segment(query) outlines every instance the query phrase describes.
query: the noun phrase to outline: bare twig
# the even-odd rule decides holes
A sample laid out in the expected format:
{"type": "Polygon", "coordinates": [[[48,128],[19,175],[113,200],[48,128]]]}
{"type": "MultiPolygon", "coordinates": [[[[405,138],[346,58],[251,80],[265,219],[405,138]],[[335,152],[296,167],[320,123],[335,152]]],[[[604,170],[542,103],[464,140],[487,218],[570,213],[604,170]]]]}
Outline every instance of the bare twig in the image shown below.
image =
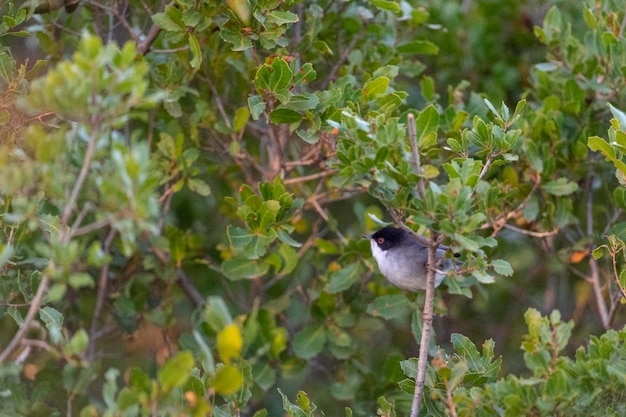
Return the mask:
{"type": "MultiPolygon", "coordinates": [[[[597,260],[591,255],[589,259],[590,274],[589,276],[596,300],[601,321],[604,328],[608,330],[610,327],[609,314],[605,300],[602,291],[602,286],[600,282],[600,275],[597,260]]],[[[587,236],[592,237],[593,235],[593,185],[594,173],[592,167],[590,167],[586,180],[586,217],[586,232],[587,236]]]]}
{"type": "Polygon", "coordinates": [[[205,304],[205,300],[197,289],[188,277],[183,271],[179,269],[177,275],[177,284],[183,291],[187,297],[192,303],[196,308],[201,306],[205,304]]]}
{"type": "Polygon", "coordinates": [[[339,70],[346,60],[351,51],[354,49],[357,43],[364,35],[367,29],[367,25],[365,25],[360,32],[355,35],[352,39],[349,45],[341,53],[339,58],[331,70],[329,74],[326,79],[322,85],[321,90],[325,90],[331,82],[335,80],[336,77],[339,70]]]}
{"type": "Polygon", "coordinates": [[[410,112],[407,116],[408,131],[410,144],[412,153],[412,158],[413,166],[415,173],[419,176],[419,180],[416,187],[420,197],[423,201],[425,198],[425,181],[422,175],[420,156],[417,141],[417,137],[415,119],[414,115],[410,112]]]}
{"type": "Polygon", "coordinates": [[[92,130],[89,140],[88,145],[81,169],[78,177],[71,192],[70,196],[64,208],[61,219],[62,241],[67,242],[70,236],[65,230],[69,222],[70,217],[75,206],[80,191],[88,174],[92,159],[95,152],[97,142],[100,132],[101,117],[98,115],[94,115],[91,122],[92,130]]]}
{"type": "Polygon", "coordinates": [[[626,289],[621,286],[620,281],[620,274],[617,269],[617,261],[616,256],[617,252],[613,252],[613,249],[611,252],[613,271],[613,275],[615,279],[616,283],[622,294],[625,299],[626,297],[626,289]]]}
{"type": "MultiPolygon", "coordinates": [[[[89,346],[87,352],[87,358],[93,358],[95,351],[95,345],[98,322],[100,316],[104,305],[104,300],[106,296],[109,266],[109,262],[105,263],[100,272],[100,277],[98,283],[96,303],[92,319],[90,330],[89,346]]],[[[104,242],[103,251],[107,256],[110,251],[110,247],[116,233],[115,229],[111,228],[104,242]]]]}
{"type": "MultiPolygon", "coordinates": [[[[433,230],[431,230],[428,240],[414,232],[403,223],[399,222],[402,228],[408,231],[419,241],[426,244],[428,248],[427,272],[425,301],[422,314],[422,331],[419,349],[418,366],[412,403],[410,417],[417,417],[420,410],[423,396],[429,349],[432,327],[434,304],[435,282],[435,277],[437,265],[436,252],[438,247],[441,243],[443,237],[433,230]]],[[[419,176],[419,180],[416,185],[416,189],[421,198],[425,199],[426,189],[425,180],[422,175],[420,157],[417,140],[417,137],[414,114],[409,114],[407,118],[410,144],[412,152],[413,166],[415,173],[419,176]]]]}
{"type": "Polygon", "coordinates": [[[542,238],[554,236],[558,233],[558,229],[555,229],[551,231],[541,232],[537,232],[529,230],[523,229],[517,227],[507,223],[503,227],[510,230],[526,235],[539,238],[542,238]]]}
{"type": "Polygon", "coordinates": [[[435,283],[436,263],[437,265],[436,253],[438,246],[439,236],[435,231],[431,231],[431,235],[429,240],[428,253],[427,273],[425,302],[423,307],[422,318],[423,326],[419,350],[418,365],[410,417],[418,417],[424,392],[425,380],[432,326],[434,305],[435,283]]]}
{"type": "Polygon", "coordinates": [[[152,45],[160,33],[161,32],[161,28],[155,24],[151,28],[145,39],[138,44],[137,49],[137,53],[144,55],[149,51],[152,45]]]}
{"type": "Polygon", "coordinates": [[[321,171],[314,174],[292,178],[285,179],[283,182],[285,185],[299,183],[309,181],[328,176],[335,174],[338,170],[334,170],[330,169],[332,170],[321,171]]]}
{"type": "Polygon", "coordinates": [[[30,306],[22,325],[5,348],[0,354],[0,364],[5,362],[20,343],[24,337],[36,315],[39,311],[44,295],[47,291],[50,279],[48,275],[44,274],[40,282],[36,293],[30,304],[30,306]]]}

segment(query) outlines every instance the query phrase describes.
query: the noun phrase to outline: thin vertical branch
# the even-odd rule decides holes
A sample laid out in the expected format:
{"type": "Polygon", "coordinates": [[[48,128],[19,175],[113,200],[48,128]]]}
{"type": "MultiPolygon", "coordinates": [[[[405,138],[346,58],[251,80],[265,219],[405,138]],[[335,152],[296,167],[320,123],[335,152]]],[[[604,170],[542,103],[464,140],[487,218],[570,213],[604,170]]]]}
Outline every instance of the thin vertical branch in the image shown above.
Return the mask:
{"type": "MultiPolygon", "coordinates": [[[[591,282],[599,313],[602,324],[605,329],[610,329],[609,313],[602,291],[602,286],[600,282],[600,274],[597,260],[592,256],[589,257],[590,274],[589,279],[591,282]]],[[[593,237],[593,189],[594,173],[591,165],[586,180],[586,233],[588,237],[593,237]]]]}
{"type": "Polygon", "coordinates": [[[436,263],[436,253],[439,239],[437,232],[431,231],[430,239],[428,249],[427,275],[426,288],[426,294],[422,317],[423,326],[419,349],[418,366],[410,417],[418,417],[424,392],[425,379],[432,327],[434,304],[435,283],[436,263]]]}
{"type": "MultiPolygon", "coordinates": [[[[427,243],[428,251],[426,293],[422,316],[422,320],[423,324],[419,350],[418,365],[410,417],[418,417],[423,397],[430,342],[431,337],[434,305],[436,258],[436,252],[440,242],[439,234],[431,230],[430,238],[427,243]]],[[[412,160],[414,171],[419,177],[416,189],[421,199],[425,199],[426,189],[426,185],[423,177],[417,139],[416,125],[414,115],[410,113],[407,117],[408,128],[408,132],[412,155],[412,160]]]]}
{"type": "Polygon", "coordinates": [[[416,187],[421,199],[425,199],[425,183],[424,179],[422,175],[421,163],[419,151],[417,143],[417,137],[416,128],[415,117],[411,112],[407,116],[408,131],[410,144],[411,148],[412,156],[413,167],[416,174],[420,177],[416,187]]]}
{"type": "MultiPolygon", "coordinates": [[[[95,343],[98,321],[104,305],[104,300],[106,296],[109,267],[109,263],[108,262],[101,268],[97,291],[96,305],[94,311],[90,328],[89,346],[87,352],[88,359],[94,358],[95,350],[95,343]]],[[[116,233],[115,229],[111,228],[104,242],[103,251],[107,256],[110,251],[110,247],[116,233]]]]}
{"type": "Polygon", "coordinates": [[[65,230],[67,225],[69,224],[69,220],[76,203],[80,191],[88,174],[92,159],[95,152],[97,141],[100,134],[100,129],[99,127],[101,123],[100,116],[94,116],[91,124],[92,130],[89,140],[88,145],[82,166],[67,203],[64,208],[61,219],[62,232],[63,234],[61,240],[65,242],[69,239],[70,233],[65,230]]]}

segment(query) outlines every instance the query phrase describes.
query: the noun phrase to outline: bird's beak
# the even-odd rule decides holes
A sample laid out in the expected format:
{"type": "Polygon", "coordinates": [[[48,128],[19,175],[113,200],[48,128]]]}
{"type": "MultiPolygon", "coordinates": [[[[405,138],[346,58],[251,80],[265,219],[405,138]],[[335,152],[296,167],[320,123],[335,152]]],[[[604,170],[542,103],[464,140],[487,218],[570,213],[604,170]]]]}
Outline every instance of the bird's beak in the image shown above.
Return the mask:
{"type": "Polygon", "coordinates": [[[372,237],[369,235],[361,235],[362,238],[370,239],[372,237]]]}

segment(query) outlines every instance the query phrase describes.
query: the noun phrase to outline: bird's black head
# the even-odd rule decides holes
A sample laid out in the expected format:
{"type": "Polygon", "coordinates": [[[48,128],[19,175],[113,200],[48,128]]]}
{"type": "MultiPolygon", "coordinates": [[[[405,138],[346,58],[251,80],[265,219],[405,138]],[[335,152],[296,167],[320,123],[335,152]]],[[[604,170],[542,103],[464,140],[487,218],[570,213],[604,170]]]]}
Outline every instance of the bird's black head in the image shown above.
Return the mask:
{"type": "Polygon", "coordinates": [[[390,226],[388,226],[379,230],[370,237],[379,246],[381,250],[387,250],[393,247],[401,242],[405,238],[407,233],[402,229],[390,226]]]}

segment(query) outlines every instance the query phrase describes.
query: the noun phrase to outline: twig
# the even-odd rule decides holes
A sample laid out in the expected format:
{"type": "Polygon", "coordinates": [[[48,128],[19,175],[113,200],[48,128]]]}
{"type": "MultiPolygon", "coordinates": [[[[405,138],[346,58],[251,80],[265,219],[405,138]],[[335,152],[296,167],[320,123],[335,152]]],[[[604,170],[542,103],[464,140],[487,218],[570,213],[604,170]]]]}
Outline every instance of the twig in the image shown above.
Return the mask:
{"type": "MultiPolygon", "coordinates": [[[[434,304],[435,278],[437,263],[436,252],[443,238],[434,230],[430,230],[430,236],[428,240],[414,232],[403,223],[399,222],[402,228],[408,231],[419,241],[426,244],[428,248],[427,272],[425,301],[422,314],[422,332],[419,349],[418,366],[412,403],[410,417],[418,417],[424,392],[424,388],[430,342],[432,327],[434,304]]],[[[415,119],[413,114],[409,114],[407,118],[409,139],[412,153],[412,161],[415,174],[419,176],[419,180],[416,185],[416,189],[421,199],[425,200],[426,189],[425,180],[422,175],[420,157],[418,146],[415,119]]]]}
{"type": "Polygon", "coordinates": [[[149,32],[144,40],[138,44],[137,48],[137,52],[142,55],[145,55],[150,49],[153,43],[161,32],[161,28],[155,24],[151,28],[149,32]]]}
{"type": "Polygon", "coordinates": [[[317,173],[304,176],[293,178],[289,178],[282,181],[286,185],[304,182],[321,178],[335,174],[338,171],[332,169],[330,170],[322,171],[317,173]]]}
{"type": "Polygon", "coordinates": [[[626,289],[621,286],[620,281],[620,274],[617,269],[617,260],[615,255],[618,253],[611,253],[613,270],[613,274],[617,285],[621,292],[624,298],[626,298],[626,289]]]}
{"type": "Polygon", "coordinates": [[[196,308],[201,306],[205,304],[205,300],[191,281],[188,277],[183,271],[179,269],[177,275],[177,284],[183,291],[187,297],[192,303],[196,308]]]}
{"type": "Polygon", "coordinates": [[[40,308],[44,295],[47,291],[50,278],[47,274],[44,274],[35,295],[30,304],[30,306],[26,316],[21,326],[13,337],[11,341],[0,354],[0,364],[5,362],[11,354],[17,347],[24,337],[40,308]]]}
{"type": "Polygon", "coordinates": [[[453,398],[452,391],[454,390],[450,386],[448,382],[448,381],[445,382],[446,388],[446,403],[448,407],[448,412],[450,417],[456,417],[458,416],[453,398]]]}
{"type": "MultiPolygon", "coordinates": [[[[92,358],[95,352],[95,337],[97,329],[98,320],[102,312],[107,289],[107,285],[109,266],[109,261],[102,268],[100,272],[100,276],[98,284],[96,304],[93,315],[90,330],[89,346],[87,352],[87,358],[92,358]]],[[[105,240],[103,247],[103,251],[107,256],[110,251],[110,246],[114,238],[116,233],[115,229],[111,228],[105,240]]]]}
{"type": "Polygon", "coordinates": [[[425,301],[422,314],[422,319],[423,325],[419,351],[418,366],[410,417],[418,417],[424,392],[425,380],[432,326],[434,305],[435,281],[435,275],[437,259],[436,258],[436,253],[438,246],[439,236],[435,231],[431,231],[431,235],[429,240],[427,269],[426,292],[425,301]]]}
{"type": "MultiPolygon", "coordinates": [[[[117,11],[117,7],[110,7],[105,5],[100,2],[92,1],[87,2],[92,6],[100,9],[109,13],[109,15],[112,15],[116,17],[120,25],[124,27],[132,39],[136,42],[138,41],[138,37],[126,19],[118,9],[117,11]]],[[[110,22],[109,26],[110,28],[110,33],[114,32],[113,31],[113,27],[110,22]]]]}
{"type": "Polygon", "coordinates": [[[89,138],[89,141],[87,149],[79,175],[73,188],[67,203],[64,208],[61,219],[62,241],[67,242],[70,236],[65,230],[69,222],[70,217],[77,200],[80,191],[88,174],[92,158],[95,152],[97,140],[100,133],[101,116],[97,115],[94,115],[91,125],[93,130],[89,138]]]}
{"type": "Polygon", "coordinates": [[[542,238],[554,236],[558,233],[558,229],[555,229],[551,231],[541,232],[537,232],[519,228],[508,223],[503,225],[503,227],[510,230],[526,235],[539,238],[542,238]]]}
{"type": "MultiPolygon", "coordinates": [[[[609,315],[606,303],[602,293],[602,287],[600,283],[600,275],[597,260],[592,256],[589,257],[590,274],[589,276],[592,286],[598,307],[598,310],[603,327],[607,330],[610,328],[609,315]]],[[[593,234],[593,185],[594,173],[591,166],[586,179],[586,194],[587,198],[586,205],[586,235],[592,238],[593,234]]]]}
{"type": "Polygon", "coordinates": [[[322,85],[321,90],[325,90],[328,86],[335,78],[339,70],[346,60],[351,51],[354,49],[357,43],[363,36],[368,25],[364,25],[360,32],[355,35],[352,39],[350,43],[345,50],[341,53],[338,61],[334,65],[326,79],[322,85]]]}
{"type": "Polygon", "coordinates": [[[419,180],[416,187],[419,195],[422,200],[426,199],[425,198],[425,183],[422,174],[421,164],[418,146],[417,141],[417,137],[415,119],[414,115],[410,112],[407,116],[408,131],[410,144],[412,153],[412,158],[413,166],[415,173],[419,176],[419,180]]]}

